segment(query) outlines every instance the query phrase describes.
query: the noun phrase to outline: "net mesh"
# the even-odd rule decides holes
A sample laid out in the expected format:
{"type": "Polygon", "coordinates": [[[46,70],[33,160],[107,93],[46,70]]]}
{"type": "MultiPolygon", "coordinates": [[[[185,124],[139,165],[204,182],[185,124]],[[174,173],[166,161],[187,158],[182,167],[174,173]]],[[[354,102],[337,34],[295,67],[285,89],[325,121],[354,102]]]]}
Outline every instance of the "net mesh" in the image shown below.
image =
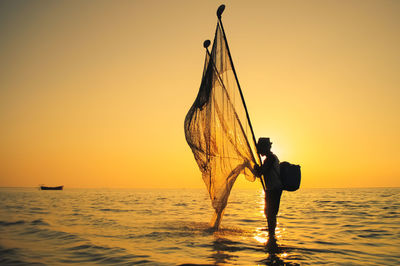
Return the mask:
{"type": "Polygon", "coordinates": [[[221,221],[224,210],[226,206],[231,189],[239,174],[243,174],[250,182],[255,180],[253,173],[255,163],[260,164],[248,119],[240,94],[238,85],[233,70],[233,66],[229,56],[227,44],[220,24],[218,22],[211,54],[207,52],[201,85],[196,99],[185,119],[185,134],[187,142],[192,150],[196,161],[202,173],[202,177],[208,190],[215,213],[211,222],[211,226],[218,227],[221,221]]]}

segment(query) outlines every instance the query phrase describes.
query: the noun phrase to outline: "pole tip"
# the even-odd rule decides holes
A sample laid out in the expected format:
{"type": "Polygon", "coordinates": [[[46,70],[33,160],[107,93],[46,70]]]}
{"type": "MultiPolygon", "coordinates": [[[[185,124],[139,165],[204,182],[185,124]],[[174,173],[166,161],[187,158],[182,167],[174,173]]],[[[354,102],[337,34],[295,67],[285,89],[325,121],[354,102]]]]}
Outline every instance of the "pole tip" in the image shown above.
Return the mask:
{"type": "Polygon", "coordinates": [[[225,7],[225,6],[223,3],[222,6],[221,4],[217,10],[217,15],[218,19],[221,19],[221,16],[224,11],[225,7]]]}
{"type": "Polygon", "coordinates": [[[211,42],[209,41],[211,40],[205,40],[203,44],[204,49],[205,48],[208,48],[211,42]]]}

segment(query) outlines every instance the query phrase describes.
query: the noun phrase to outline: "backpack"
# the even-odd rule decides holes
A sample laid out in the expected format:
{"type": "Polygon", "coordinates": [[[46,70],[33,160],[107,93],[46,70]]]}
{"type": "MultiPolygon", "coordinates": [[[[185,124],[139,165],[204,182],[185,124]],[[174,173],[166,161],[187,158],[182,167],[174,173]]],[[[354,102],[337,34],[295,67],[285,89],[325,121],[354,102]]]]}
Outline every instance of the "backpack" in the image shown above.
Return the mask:
{"type": "Polygon", "coordinates": [[[287,162],[281,162],[280,165],[280,176],[283,187],[283,190],[291,191],[295,191],[300,187],[301,175],[300,165],[297,165],[291,164],[287,162]]]}

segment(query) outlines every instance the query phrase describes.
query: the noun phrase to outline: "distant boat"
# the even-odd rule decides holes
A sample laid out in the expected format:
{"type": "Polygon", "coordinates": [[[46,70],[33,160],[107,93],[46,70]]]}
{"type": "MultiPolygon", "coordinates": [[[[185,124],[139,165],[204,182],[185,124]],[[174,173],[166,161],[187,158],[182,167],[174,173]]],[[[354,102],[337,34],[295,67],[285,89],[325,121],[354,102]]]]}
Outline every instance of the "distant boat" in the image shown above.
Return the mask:
{"type": "Polygon", "coordinates": [[[47,187],[49,186],[40,186],[40,189],[43,190],[63,190],[63,186],[47,187]]]}

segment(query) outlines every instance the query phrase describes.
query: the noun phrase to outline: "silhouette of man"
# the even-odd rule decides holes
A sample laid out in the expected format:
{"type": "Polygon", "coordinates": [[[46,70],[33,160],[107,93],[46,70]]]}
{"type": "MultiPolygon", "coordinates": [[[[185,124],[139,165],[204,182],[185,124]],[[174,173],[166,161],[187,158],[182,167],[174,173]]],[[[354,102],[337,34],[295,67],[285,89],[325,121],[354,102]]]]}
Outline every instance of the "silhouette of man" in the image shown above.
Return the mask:
{"type": "Polygon", "coordinates": [[[280,179],[280,175],[279,160],[275,154],[271,152],[271,147],[272,143],[269,138],[259,138],[257,145],[257,150],[259,154],[267,157],[264,161],[261,166],[256,165],[256,170],[257,176],[263,179],[266,186],[265,197],[265,214],[267,218],[269,236],[268,245],[276,245],[275,231],[277,220],[276,218],[279,208],[282,191],[282,184],[280,179]]]}

